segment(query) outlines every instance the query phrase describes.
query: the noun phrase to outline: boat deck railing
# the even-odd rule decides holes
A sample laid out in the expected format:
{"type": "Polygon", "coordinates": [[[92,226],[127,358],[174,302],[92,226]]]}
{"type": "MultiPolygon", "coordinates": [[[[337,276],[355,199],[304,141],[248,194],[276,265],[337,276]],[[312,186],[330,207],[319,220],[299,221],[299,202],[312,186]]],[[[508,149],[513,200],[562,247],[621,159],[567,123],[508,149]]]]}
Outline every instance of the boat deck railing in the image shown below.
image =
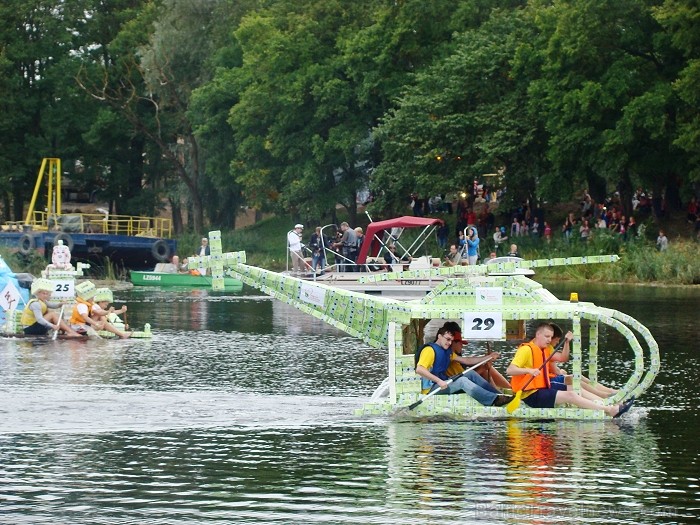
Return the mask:
{"type": "Polygon", "coordinates": [[[95,213],[50,214],[43,211],[35,211],[30,217],[28,222],[22,221],[16,221],[6,222],[2,229],[10,231],[62,231],[68,233],[100,233],[120,235],[165,238],[170,238],[172,234],[172,221],[168,218],[95,213]]]}

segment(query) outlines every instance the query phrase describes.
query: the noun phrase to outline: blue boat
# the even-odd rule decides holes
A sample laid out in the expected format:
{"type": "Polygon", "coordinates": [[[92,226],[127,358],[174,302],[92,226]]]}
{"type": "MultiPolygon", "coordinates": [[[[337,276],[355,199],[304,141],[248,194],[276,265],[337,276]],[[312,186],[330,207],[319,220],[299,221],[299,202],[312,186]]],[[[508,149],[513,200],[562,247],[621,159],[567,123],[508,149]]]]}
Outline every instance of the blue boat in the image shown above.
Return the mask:
{"type": "Polygon", "coordinates": [[[117,215],[104,210],[100,213],[62,213],[61,198],[61,161],[56,158],[45,158],[42,162],[34,192],[25,220],[4,223],[0,232],[0,246],[18,250],[21,254],[28,255],[35,252],[43,256],[51,253],[53,247],[60,240],[69,248],[75,260],[103,262],[106,256],[113,262],[134,269],[151,269],[156,263],[169,261],[176,252],[178,241],[171,239],[172,229],[170,219],[157,217],[117,215]],[[45,174],[48,181],[48,202],[45,211],[35,211],[36,202],[45,174]]]}

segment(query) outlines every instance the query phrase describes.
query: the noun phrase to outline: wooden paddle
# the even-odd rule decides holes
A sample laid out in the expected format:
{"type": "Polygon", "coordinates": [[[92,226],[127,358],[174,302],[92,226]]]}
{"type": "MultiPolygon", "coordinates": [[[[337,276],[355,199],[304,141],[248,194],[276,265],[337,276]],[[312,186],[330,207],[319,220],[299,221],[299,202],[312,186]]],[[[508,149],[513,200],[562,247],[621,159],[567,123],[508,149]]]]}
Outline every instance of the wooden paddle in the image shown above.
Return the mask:
{"type": "MultiPolygon", "coordinates": [[[[463,375],[475,369],[491,360],[491,357],[487,357],[487,358],[460,373],[453,376],[446,380],[446,384],[448,385],[463,375]]],[[[425,400],[438,393],[443,389],[437,387],[432,390],[426,394],[417,401],[407,407],[410,410],[412,410],[424,402],[425,400]]]]}
{"type": "MultiPolygon", "coordinates": [[[[525,384],[521,390],[517,391],[514,398],[506,405],[506,409],[509,414],[512,414],[520,405],[523,391],[526,389],[536,376],[533,375],[525,384]]],[[[548,363],[556,353],[560,352],[565,342],[565,338],[562,338],[554,350],[550,355],[542,364],[538,369],[538,370],[542,371],[543,369],[548,363]]]]}
{"type": "Polygon", "coordinates": [[[63,320],[63,316],[65,305],[62,305],[60,310],[58,319],[57,326],[52,336],[52,340],[55,341],[57,338],[58,333],[60,329],[59,326],[62,320],[63,320]]]}

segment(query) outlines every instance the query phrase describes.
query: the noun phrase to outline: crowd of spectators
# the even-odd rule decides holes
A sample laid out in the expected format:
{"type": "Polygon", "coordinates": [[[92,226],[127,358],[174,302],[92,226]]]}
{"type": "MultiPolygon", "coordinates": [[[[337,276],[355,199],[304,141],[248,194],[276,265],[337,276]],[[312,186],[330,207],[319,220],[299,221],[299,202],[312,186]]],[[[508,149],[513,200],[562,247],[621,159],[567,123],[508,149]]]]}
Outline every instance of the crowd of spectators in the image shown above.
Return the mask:
{"type": "MultiPolygon", "coordinates": [[[[546,219],[544,209],[532,207],[527,200],[505,214],[497,204],[505,194],[506,189],[494,189],[475,181],[469,192],[434,195],[428,198],[421,198],[416,192],[409,195],[409,205],[414,216],[455,216],[454,220],[448,220],[436,230],[437,242],[440,249],[444,250],[442,265],[476,264],[502,255],[519,256],[518,239],[541,239],[548,244],[558,237],[566,242],[588,243],[604,231],[608,237],[613,236],[624,242],[631,242],[644,235],[644,224],[638,224],[637,216],[662,218],[666,213],[664,198],[655,199],[649,191],[639,188],[634,192],[628,206],[624,206],[619,192],[614,192],[601,202],[596,202],[586,189],[581,192],[578,210],[566,213],[563,220],[553,223],[546,219]],[[455,224],[452,234],[448,224],[455,224]],[[624,209],[632,211],[628,216],[624,209]]],[[[334,263],[340,271],[363,271],[354,264],[364,238],[362,227],[351,228],[348,223],[343,223],[333,239],[322,236],[318,227],[312,236],[308,247],[300,244],[313,255],[309,268],[295,267],[296,272],[323,273],[327,264],[334,263]],[[334,261],[326,261],[325,248],[334,255],[334,261]]],[[[694,195],[687,200],[687,222],[693,225],[695,237],[700,241],[700,207],[694,195]]],[[[297,247],[303,227],[298,223],[299,229],[288,243],[300,266],[304,256],[297,247]]],[[[391,250],[393,243],[390,238],[384,256],[387,268],[393,264],[405,262],[391,250]]],[[[663,230],[659,230],[655,245],[659,251],[667,251],[670,242],[663,230]]]]}
{"type": "MultiPolygon", "coordinates": [[[[653,215],[659,219],[666,215],[665,198],[654,199],[652,193],[640,187],[633,193],[630,204],[624,206],[619,192],[613,192],[601,202],[596,202],[587,190],[582,191],[579,210],[566,213],[563,221],[553,224],[544,218],[544,210],[531,207],[529,202],[524,202],[508,214],[505,223],[503,213],[495,205],[503,196],[505,189],[495,190],[475,182],[470,192],[438,195],[423,199],[416,193],[411,194],[409,200],[414,216],[428,215],[435,216],[456,214],[454,235],[451,239],[449,229],[446,225],[437,231],[438,246],[445,250],[453,243],[457,246],[463,259],[467,258],[465,232],[469,226],[475,226],[482,241],[481,250],[491,250],[499,255],[505,255],[507,250],[506,240],[514,241],[518,238],[540,238],[549,243],[558,236],[568,242],[588,243],[603,231],[610,235],[617,236],[622,242],[631,242],[644,235],[644,225],[639,223],[637,217],[645,218],[653,215]],[[629,215],[625,213],[625,209],[632,211],[629,215]],[[494,211],[500,212],[498,220],[494,211]]],[[[689,199],[687,206],[687,222],[694,225],[694,235],[700,241],[700,207],[695,196],[689,199]]],[[[657,246],[660,251],[668,247],[668,238],[660,231],[657,246]]]]}

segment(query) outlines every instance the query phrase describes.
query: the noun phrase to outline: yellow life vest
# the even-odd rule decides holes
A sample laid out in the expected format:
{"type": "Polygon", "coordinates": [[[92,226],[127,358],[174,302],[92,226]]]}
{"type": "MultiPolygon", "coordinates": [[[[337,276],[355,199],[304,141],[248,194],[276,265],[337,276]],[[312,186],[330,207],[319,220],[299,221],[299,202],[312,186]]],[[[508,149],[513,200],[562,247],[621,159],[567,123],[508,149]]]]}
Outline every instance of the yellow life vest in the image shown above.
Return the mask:
{"type": "Polygon", "coordinates": [[[34,302],[39,302],[41,305],[41,312],[43,316],[48,310],[48,306],[42,301],[37,298],[32,298],[27,304],[24,309],[21,316],[20,322],[24,327],[30,326],[36,323],[37,321],[34,314],[30,309],[30,305],[34,302]]]}

